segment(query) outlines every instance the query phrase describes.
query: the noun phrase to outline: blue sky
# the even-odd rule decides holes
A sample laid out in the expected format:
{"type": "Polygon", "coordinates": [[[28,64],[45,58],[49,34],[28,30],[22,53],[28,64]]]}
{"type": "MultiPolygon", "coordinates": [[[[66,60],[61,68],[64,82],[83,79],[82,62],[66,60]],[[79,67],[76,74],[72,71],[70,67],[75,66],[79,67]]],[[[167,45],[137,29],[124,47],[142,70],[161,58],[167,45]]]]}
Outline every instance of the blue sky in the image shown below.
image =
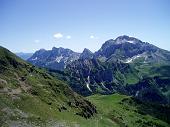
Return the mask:
{"type": "Polygon", "coordinates": [[[165,49],[170,50],[170,0],[0,0],[0,45],[5,47],[9,49],[14,52],[33,52],[41,48],[50,49],[54,46],[59,47],[69,48],[75,51],[81,52],[84,48],[88,48],[92,51],[98,50],[105,41],[109,39],[114,38],[121,35],[127,35],[136,37],[142,40],[148,42],[165,49]]]}

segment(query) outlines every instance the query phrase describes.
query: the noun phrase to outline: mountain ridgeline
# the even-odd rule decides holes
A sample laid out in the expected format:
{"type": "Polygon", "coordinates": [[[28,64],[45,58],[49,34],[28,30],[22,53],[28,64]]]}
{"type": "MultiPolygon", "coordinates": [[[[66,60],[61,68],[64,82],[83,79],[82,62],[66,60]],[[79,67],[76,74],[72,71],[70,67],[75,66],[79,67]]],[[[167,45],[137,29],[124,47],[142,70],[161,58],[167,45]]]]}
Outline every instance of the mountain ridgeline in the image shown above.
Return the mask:
{"type": "Polygon", "coordinates": [[[105,42],[99,50],[94,53],[87,49],[86,49],[81,53],[77,53],[72,51],[68,49],[60,48],[54,48],[51,50],[46,50],[42,49],[36,52],[28,61],[37,66],[42,67],[48,68],[52,74],[61,79],[67,81],[71,88],[78,93],[84,96],[92,95],[96,93],[107,94],[111,94],[117,92],[122,93],[127,95],[131,95],[141,100],[156,103],[166,104],[170,103],[170,73],[169,75],[170,67],[170,52],[159,48],[153,45],[135,38],[124,35],[118,37],[115,39],[111,39],[105,42]]]}
{"type": "Polygon", "coordinates": [[[85,48],[83,52],[81,53],[77,53],[69,49],[59,48],[58,48],[53,47],[52,50],[39,49],[41,50],[35,52],[28,60],[30,62],[37,66],[49,68],[56,70],[63,70],[69,64],[79,59],[90,59],[95,58],[93,59],[98,59],[103,62],[108,61],[113,62],[119,60],[123,62],[124,63],[131,63],[140,60],[144,63],[156,63],[154,62],[163,63],[169,63],[170,59],[170,52],[159,48],[153,45],[146,42],[142,42],[142,41],[133,37],[128,37],[130,36],[122,35],[124,36],[120,36],[114,40],[112,39],[109,40],[105,42],[99,50],[94,53],[93,53],[88,49],[85,48]]]}

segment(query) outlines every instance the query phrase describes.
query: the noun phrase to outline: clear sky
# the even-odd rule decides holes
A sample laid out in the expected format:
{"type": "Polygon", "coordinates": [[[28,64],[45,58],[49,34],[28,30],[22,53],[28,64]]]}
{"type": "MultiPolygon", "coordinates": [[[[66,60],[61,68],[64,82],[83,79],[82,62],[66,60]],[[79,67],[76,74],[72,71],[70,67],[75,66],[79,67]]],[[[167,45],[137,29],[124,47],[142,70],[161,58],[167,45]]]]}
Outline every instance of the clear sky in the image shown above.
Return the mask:
{"type": "Polygon", "coordinates": [[[75,51],[81,52],[84,48],[88,48],[92,51],[98,50],[105,41],[109,39],[114,38],[121,35],[127,35],[136,37],[142,40],[150,43],[165,49],[170,50],[170,0],[0,0],[0,45],[5,47],[9,49],[14,52],[33,52],[41,48],[50,49],[54,46],[59,47],[69,48],[75,51]]]}

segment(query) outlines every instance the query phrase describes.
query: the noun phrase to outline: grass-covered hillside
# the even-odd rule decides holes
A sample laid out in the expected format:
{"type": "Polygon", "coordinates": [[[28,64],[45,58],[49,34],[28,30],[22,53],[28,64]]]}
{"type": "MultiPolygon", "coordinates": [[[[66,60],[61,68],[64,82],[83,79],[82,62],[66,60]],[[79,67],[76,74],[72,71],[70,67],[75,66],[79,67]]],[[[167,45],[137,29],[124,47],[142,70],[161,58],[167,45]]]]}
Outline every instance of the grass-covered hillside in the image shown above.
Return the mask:
{"type": "Polygon", "coordinates": [[[110,95],[95,95],[88,97],[88,98],[91,102],[97,106],[98,112],[96,119],[96,127],[169,127],[170,125],[170,115],[169,117],[170,111],[170,107],[166,106],[152,105],[153,104],[144,103],[131,97],[123,95],[117,94],[114,94],[110,95]]]}
{"type": "Polygon", "coordinates": [[[0,46],[0,126],[4,127],[9,126],[49,126],[70,125],[68,126],[79,125],[82,121],[86,122],[86,119],[91,118],[96,112],[95,106],[91,104],[91,103],[75,93],[62,81],[58,80],[54,78],[48,74],[43,70],[29,64],[22,60],[6,49],[0,46]]]}

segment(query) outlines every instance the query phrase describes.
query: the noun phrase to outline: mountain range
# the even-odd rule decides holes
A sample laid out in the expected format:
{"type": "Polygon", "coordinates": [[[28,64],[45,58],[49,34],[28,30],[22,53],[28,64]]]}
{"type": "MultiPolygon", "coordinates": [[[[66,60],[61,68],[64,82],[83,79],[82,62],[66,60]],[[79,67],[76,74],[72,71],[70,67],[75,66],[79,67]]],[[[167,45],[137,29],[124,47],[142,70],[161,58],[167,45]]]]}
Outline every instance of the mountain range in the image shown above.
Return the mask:
{"type": "Polygon", "coordinates": [[[87,50],[86,47],[82,53],[78,53],[71,50],[70,49],[58,48],[53,47],[52,50],[49,50],[41,49],[35,52],[27,61],[37,66],[44,67],[56,70],[63,70],[69,64],[79,59],[92,59],[92,58],[100,60],[102,62],[109,61],[113,62],[118,60],[123,62],[124,63],[131,63],[140,60],[144,63],[156,63],[154,62],[163,63],[169,63],[170,59],[170,52],[159,48],[153,45],[146,42],[142,42],[142,41],[133,37],[129,37],[125,35],[117,37],[114,41],[114,39],[111,39],[105,42],[99,50],[94,53],[92,53],[88,48],[87,50]]]}
{"type": "Polygon", "coordinates": [[[75,52],[69,49],[52,47],[52,50],[41,49],[37,51],[29,58],[25,61],[18,57],[7,49],[0,47],[0,125],[12,127],[15,126],[24,126],[28,127],[47,126],[51,127],[58,126],[68,126],[95,127],[99,126],[134,127],[132,126],[138,127],[142,126],[147,127],[168,127],[170,124],[170,73],[170,52],[159,48],[147,42],[143,42],[136,38],[123,35],[105,42],[99,50],[93,53],[88,49],[85,48],[82,53],[75,52]]]}
{"type": "Polygon", "coordinates": [[[29,62],[40,67],[44,67],[49,68],[56,70],[63,70],[66,66],[68,64],[76,60],[80,57],[80,53],[73,52],[73,51],[69,49],[65,49],[60,47],[61,48],[57,48],[53,47],[52,50],[50,50],[40,49],[40,50],[35,52],[32,56],[32,57],[29,58],[28,61],[29,62]]]}
{"type": "Polygon", "coordinates": [[[86,96],[98,93],[103,94],[110,94],[118,92],[128,95],[134,96],[142,100],[147,101],[151,101],[157,103],[170,103],[170,77],[169,73],[170,67],[170,52],[159,48],[147,42],[143,42],[135,38],[124,35],[118,37],[115,39],[111,39],[105,42],[99,50],[93,53],[90,50],[86,49],[81,53],[76,53],[71,50],[62,48],[54,48],[51,50],[46,50],[42,49],[34,53],[32,57],[28,59],[28,62],[40,67],[44,67],[49,69],[54,75],[56,74],[62,80],[67,81],[71,88],[78,93],[84,96],[86,96]],[[58,73],[57,70],[65,72],[63,73],[58,73]]]}

